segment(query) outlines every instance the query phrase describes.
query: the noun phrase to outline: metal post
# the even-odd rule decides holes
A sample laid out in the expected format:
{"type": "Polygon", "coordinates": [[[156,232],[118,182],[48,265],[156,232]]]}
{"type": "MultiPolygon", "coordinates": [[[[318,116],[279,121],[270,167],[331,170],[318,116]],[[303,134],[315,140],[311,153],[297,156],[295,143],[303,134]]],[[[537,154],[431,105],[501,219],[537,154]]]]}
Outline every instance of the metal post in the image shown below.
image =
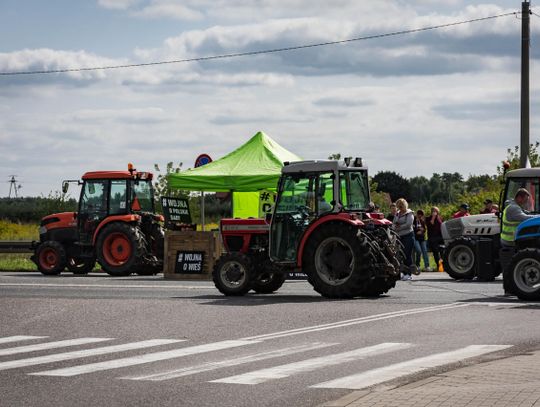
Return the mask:
{"type": "Polygon", "coordinates": [[[204,191],[201,191],[201,219],[202,231],[205,231],[205,208],[204,195],[204,191]]]}
{"type": "Polygon", "coordinates": [[[521,77],[521,112],[520,163],[520,168],[525,168],[527,164],[530,144],[529,139],[530,124],[529,120],[530,110],[529,106],[530,102],[529,89],[529,61],[530,39],[530,2],[525,0],[522,4],[522,42],[521,77]]]}

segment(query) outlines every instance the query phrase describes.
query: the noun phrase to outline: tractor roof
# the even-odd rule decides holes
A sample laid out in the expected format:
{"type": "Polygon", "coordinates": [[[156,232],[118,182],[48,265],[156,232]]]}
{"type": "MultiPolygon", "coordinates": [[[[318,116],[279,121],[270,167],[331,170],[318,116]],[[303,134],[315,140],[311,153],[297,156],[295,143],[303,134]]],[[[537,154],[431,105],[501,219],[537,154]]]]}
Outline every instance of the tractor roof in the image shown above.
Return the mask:
{"type": "Polygon", "coordinates": [[[147,179],[151,180],[153,176],[152,173],[144,172],[135,172],[131,173],[130,171],[97,171],[93,172],[89,172],[85,173],[82,177],[83,180],[96,179],[135,179],[133,178],[147,179]]]}
{"type": "Polygon", "coordinates": [[[507,172],[506,175],[507,178],[540,178],[540,167],[536,167],[538,168],[524,168],[512,170],[507,172]]]}
{"type": "Polygon", "coordinates": [[[302,161],[287,163],[285,165],[282,169],[282,173],[314,172],[326,172],[342,170],[367,170],[367,167],[363,167],[360,159],[360,166],[355,166],[353,160],[348,167],[344,161],[330,160],[310,160],[308,161],[302,161]]]}

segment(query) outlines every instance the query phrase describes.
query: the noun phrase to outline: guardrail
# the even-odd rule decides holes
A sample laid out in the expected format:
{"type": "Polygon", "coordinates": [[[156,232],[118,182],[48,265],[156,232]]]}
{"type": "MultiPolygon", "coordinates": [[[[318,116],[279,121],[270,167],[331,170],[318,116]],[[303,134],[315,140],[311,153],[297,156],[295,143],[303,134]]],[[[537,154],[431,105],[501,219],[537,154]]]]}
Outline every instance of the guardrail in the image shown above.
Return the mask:
{"type": "Polygon", "coordinates": [[[15,240],[11,241],[4,240],[0,240],[0,253],[30,253],[34,251],[31,248],[32,241],[15,240]]]}

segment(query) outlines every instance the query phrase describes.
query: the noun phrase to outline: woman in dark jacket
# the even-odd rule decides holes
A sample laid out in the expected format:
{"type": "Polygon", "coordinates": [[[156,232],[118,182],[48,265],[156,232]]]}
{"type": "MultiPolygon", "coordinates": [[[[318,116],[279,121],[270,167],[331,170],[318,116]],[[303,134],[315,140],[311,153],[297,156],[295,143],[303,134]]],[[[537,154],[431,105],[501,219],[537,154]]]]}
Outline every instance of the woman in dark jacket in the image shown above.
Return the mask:
{"type": "Polygon", "coordinates": [[[443,221],[439,213],[439,207],[432,207],[430,216],[427,218],[426,223],[428,238],[428,245],[433,254],[437,267],[441,258],[440,246],[443,244],[443,240],[441,230],[441,226],[443,221]]]}

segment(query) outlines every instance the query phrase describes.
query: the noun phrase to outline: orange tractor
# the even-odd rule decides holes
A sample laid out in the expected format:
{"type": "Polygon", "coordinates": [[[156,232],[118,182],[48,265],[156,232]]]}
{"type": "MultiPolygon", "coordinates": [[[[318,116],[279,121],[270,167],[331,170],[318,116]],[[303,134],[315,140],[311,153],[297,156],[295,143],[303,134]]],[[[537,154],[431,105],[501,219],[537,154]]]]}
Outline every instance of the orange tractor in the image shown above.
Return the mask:
{"type": "Polygon", "coordinates": [[[126,276],[134,272],[141,275],[152,275],[162,270],[164,235],[161,224],[163,216],[155,214],[152,174],[147,172],[138,172],[130,163],[127,171],[110,171],[88,172],[83,175],[82,181],[64,181],[62,190],[66,194],[70,182],[76,182],[82,186],[78,212],[68,212],[49,215],[43,218],[40,224],[40,241],[34,244],[34,254],[31,258],[44,275],[58,275],[66,268],[76,274],[85,274],[93,269],[97,260],[104,271],[113,276],[126,276]]]}

